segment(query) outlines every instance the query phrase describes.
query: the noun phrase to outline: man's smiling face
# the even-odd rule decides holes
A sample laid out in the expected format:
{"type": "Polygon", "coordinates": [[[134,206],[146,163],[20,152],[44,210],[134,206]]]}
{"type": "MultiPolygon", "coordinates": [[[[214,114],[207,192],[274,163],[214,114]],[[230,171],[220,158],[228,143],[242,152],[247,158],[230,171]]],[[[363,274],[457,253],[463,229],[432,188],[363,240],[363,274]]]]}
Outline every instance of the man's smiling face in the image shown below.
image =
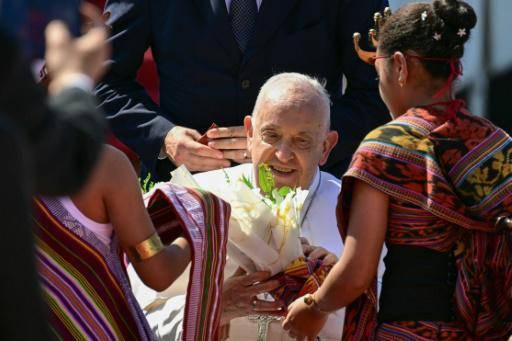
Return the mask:
{"type": "Polygon", "coordinates": [[[248,136],[248,146],[252,158],[255,174],[257,174],[259,164],[264,163],[269,165],[275,179],[276,187],[287,186],[294,187],[309,188],[318,166],[325,163],[331,150],[337,142],[337,133],[329,130],[329,108],[311,94],[302,93],[305,89],[292,89],[287,92],[282,83],[274,93],[266,94],[271,100],[264,100],[257,105],[257,112],[254,117],[247,116],[244,121],[248,136]]]}

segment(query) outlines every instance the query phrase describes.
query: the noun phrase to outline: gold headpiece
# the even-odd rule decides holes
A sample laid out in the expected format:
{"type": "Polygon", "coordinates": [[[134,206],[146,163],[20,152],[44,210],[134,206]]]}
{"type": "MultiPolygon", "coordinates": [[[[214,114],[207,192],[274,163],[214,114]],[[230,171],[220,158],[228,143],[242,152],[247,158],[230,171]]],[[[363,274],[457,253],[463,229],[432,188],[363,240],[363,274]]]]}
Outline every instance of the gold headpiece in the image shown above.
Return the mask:
{"type": "MultiPolygon", "coordinates": [[[[378,48],[378,37],[380,29],[391,15],[392,13],[390,8],[386,7],[381,15],[381,13],[377,11],[374,15],[375,28],[370,29],[368,34],[368,38],[370,43],[374,48],[378,48]]],[[[357,31],[353,36],[354,47],[360,59],[369,64],[373,64],[376,56],[376,52],[368,51],[361,49],[360,44],[361,34],[357,31]]]]}

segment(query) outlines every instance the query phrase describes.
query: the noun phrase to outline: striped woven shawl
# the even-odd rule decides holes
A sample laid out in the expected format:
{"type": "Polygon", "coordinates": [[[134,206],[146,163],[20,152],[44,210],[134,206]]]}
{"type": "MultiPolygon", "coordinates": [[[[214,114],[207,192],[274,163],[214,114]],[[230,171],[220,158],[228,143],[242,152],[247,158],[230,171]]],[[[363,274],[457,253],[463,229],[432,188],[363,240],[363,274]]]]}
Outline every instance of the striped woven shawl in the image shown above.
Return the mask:
{"type": "MultiPolygon", "coordinates": [[[[101,242],[95,235],[72,217],[56,199],[35,199],[35,211],[34,215],[38,265],[44,297],[48,306],[50,327],[59,339],[146,340],[155,338],[131,291],[122,261],[123,257],[115,236],[109,248],[101,242]]],[[[220,304],[226,248],[227,228],[229,217],[229,206],[219,199],[208,193],[163,184],[145,199],[149,213],[163,240],[168,242],[183,233],[190,243],[192,251],[192,264],[184,322],[184,340],[215,340],[219,322],[220,304]]]]}
{"type": "MultiPolygon", "coordinates": [[[[432,226],[396,233],[391,240],[389,229],[386,242],[419,246],[445,252],[453,250],[456,244],[463,245],[465,250],[457,261],[458,272],[454,302],[454,310],[458,320],[462,322],[467,336],[473,339],[485,336],[491,338],[503,338],[512,332],[512,324],[506,322],[512,313],[511,291],[512,287],[512,235],[510,230],[498,231],[495,225],[496,217],[512,215],[512,139],[503,131],[485,119],[473,116],[463,110],[452,116],[446,113],[425,108],[415,108],[400,117],[368,134],[355,153],[350,167],[344,177],[338,208],[338,220],[346,234],[352,187],[355,179],[365,182],[389,195],[394,200],[411,204],[444,221],[449,227],[432,236],[432,226]],[[445,244],[447,240],[451,240],[450,245],[445,244]]],[[[344,339],[373,339],[376,326],[376,297],[374,289],[367,293],[347,308],[344,334],[344,339]]]]}
{"type": "Polygon", "coordinates": [[[169,184],[159,184],[153,192],[146,196],[146,204],[152,220],[164,243],[174,239],[177,233],[184,232],[191,246],[192,252],[192,261],[188,286],[183,325],[183,341],[208,341],[218,339],[221,308],[220,304],[223,282],[223,275],[226,257],[226,246],[230,209],[229,205],[209,192],[193,189],[187,189],[169,184]],[[188,227],[185,229],[175,229],[178,225],[188,227]]]}

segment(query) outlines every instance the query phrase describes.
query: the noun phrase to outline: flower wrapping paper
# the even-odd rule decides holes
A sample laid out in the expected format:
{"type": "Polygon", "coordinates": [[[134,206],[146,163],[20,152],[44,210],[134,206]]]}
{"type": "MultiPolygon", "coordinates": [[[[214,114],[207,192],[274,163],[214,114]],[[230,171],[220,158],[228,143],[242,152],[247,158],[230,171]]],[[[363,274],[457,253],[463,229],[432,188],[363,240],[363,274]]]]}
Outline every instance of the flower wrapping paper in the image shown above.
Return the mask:
{"type": "Polygon", "coordinates": [[[297,298],[307,293],[313,293],[321,285],[331,267],[322,265],[322,261],[314,260],[307,260],[304,255],[300,239],[300,225],[301,211],[309,191],[298,188],[291,191],[285,197],[273,202],[261,194],[259,188],[251,188],[240,179],[229,179],[226,174],[226,183],[221,184],[215,183],[199,186],[189,171],[183,165],[171,173],[172,177],[171,183],[182,186],[196,188],[209,191],[231,204],[231,215],[229,225],[228,258],[249,273],[257,271],[269,271],[273,277],[281,283],[280,287],[271,293],[274,298],[283,302],[287,305],[297,298]]]}

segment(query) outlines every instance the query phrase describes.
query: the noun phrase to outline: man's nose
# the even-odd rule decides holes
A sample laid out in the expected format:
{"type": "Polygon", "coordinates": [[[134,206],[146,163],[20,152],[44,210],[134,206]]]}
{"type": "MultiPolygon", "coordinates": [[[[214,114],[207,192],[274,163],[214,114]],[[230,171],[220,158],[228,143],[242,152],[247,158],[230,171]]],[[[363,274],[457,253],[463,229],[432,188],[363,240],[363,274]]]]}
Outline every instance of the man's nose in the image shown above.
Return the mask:
{"type": "Polygon", "coordinates": [[[275,154],[279,161],[284,162],[284,163],[289,161],[293,159],[294,158],[294,154],[292,149],[290,148],[289,143],[285,142],[280,142],[279,144],[275,146],[276,150],[275,154]]]}

